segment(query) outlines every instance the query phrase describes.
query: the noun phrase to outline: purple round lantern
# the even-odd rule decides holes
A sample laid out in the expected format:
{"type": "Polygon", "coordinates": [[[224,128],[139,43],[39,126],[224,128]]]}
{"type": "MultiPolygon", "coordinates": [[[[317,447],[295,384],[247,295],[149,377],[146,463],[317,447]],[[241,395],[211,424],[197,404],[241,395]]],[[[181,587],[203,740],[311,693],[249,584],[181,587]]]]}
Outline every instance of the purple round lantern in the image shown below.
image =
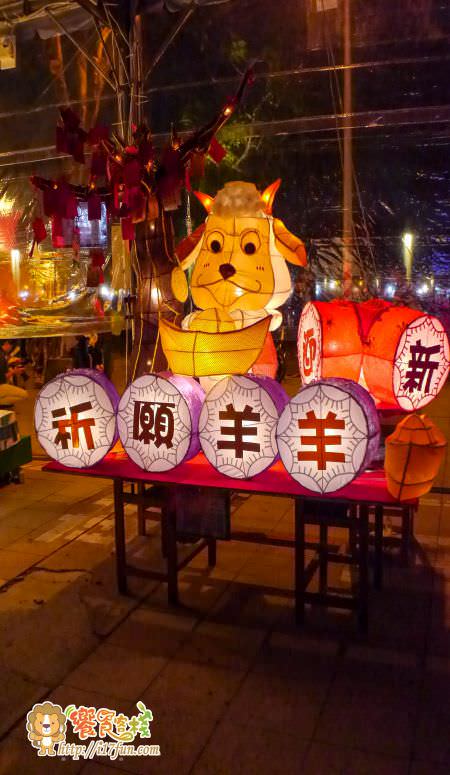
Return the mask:
{"type": "Polygon", "coordinates": [[[117,440],[116,419],[116,412],[119,401],[119,396],[114,386],[103,372],[92,369],[76,369],[56,376],[41,389],[35,403],[34,418],[35,428],[38,440],[46,453],[53,459],[68,467],[83,468],[92,466],[104,458],[117,440]]]}
{"type": "Polygon", "coordinates": [[[374,401],[365,389],[353,381],[337,378],[315,381],[304,387],[289,402],[280,417],[277,430],[278,448],[283,463],[290,475],[304,487],[314,492],[329,493],[340,489],[350,482],[369,465],[376,455],[379,447],[380,425],[374,401]]]}
{"type": "Polygon", "coordinates": [[[117,419],[119,435],[123,446],[130,458],[145,471],[160,472],[168,471],[197,454],[200,449],[198,434],[198,421],[204,397],[204,392],[196,381],[188,376],[165,374],[147,374],[138,378],[127,387],[119,403],[117,419]]]}
{"type": "Polygon", "coordinates": [[[283,388],[271,378],[246,375],[226,377],[218,382],[207,394],[199,420],[199,433],[201,446],[209,462],[220,472],[233,478],[243,479],[253,477],[266,469],[273,463],[277,456],[276,429],[279,415],[289,400],[283,388]]]}

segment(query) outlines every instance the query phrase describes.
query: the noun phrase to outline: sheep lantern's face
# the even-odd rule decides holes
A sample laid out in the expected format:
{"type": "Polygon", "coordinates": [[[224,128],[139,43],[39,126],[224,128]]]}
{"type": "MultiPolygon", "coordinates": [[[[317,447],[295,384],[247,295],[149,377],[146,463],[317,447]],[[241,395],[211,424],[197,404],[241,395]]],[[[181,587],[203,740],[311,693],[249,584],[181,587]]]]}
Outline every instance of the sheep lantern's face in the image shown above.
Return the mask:
{"type": "Polygon", "coordinates": [[[274,292],[275,285],[270,246],[270,223],[267,217],[221,217],[212,214],[208,219],[199,254],[196,260],[191,279],[191,290],[194,303],[201,309],[213,307],[221,307],[229,311],[236,309],[249,310],[264,308],[270,301],[274,292]]]}
{"type": "Polygon", "coordinates": [[[306,258],[303,242],[288,232],[281,222],[271,217],[272,201],[279,184],[278,180],[261,195],[253,184],[238,182],[228,183],[213,200],[203,195],[202,200],[210,213],[202,235],[196,245],[182,262],[181,266],[184,270],[193,264],[190,286],[193,302],[201,310],[216,308],[229,312],[240,310],[246,311],[266,309],[268,313],[284,303],[291,291],[291,282],[286,260],[304,266],[306,258]]]}

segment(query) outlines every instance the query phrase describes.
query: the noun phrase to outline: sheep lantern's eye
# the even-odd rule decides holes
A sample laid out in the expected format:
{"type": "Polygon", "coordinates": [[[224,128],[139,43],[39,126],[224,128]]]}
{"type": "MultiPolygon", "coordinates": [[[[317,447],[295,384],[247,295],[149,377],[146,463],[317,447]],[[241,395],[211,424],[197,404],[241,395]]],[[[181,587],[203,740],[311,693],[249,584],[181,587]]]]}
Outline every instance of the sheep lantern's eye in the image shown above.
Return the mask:
{"type": "Polygon", "coordinates": [[[255,231],[247,231],[242,234],[240,242],[241,248],[245,254],[250,256],[255,254],[259,250],[260,246],[260,239],[259,234],[255,231]]]}
{"type": "Polygon", "coordinates": [[[223,248],[224,240],[223,235],[219,232],[212,232],[208,238],[207,245],[209,250],[213,253],[217,254],[222,252],[223,248]]]}

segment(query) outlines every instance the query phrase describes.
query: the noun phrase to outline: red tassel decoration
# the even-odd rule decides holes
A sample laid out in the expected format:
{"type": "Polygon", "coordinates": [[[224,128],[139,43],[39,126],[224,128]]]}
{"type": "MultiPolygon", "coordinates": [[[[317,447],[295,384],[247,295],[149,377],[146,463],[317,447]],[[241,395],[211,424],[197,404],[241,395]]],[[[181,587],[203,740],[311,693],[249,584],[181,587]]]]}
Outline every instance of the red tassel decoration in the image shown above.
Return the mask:
{"type": "Polygon", "coordinates": [[[36,244],[39,245],[46,238],[47,234],[45,225],[41,217],[36,217],[32,223],[33,236],[33,240],[29,254],[29,257],[32,258],[36,244]]]}
{"type": "Polygon", "coordinates": [[[213,137],[210,144],[209,148],[208,153],[210,157],[216,164],[220,164],[220,163],[226,155],[226,151],[224,147],[219,143],[215,137],[213,137]]]}
{"type": "Polygon", "coordinates": [[[133,240],[135,236],[135,231],[134,226],[131,220],[128,216],[127,218],[122,218],[121,220],[122,238],[125,240],[133,240]]]}
{"type": "Polygon", "coordinates": [[[63,229],[62,218],[58,215],[53,215],[52,220],[52,241],[53,247],[58,248],[64,247],[64,242],[63,229]]]}
{"type": "Polygon", "coordinates": [[[39,244],[47,238],[47,233],[45,225],[43,219],[37,216],[33,221],[32,226],[35,243],[39,244]]]}

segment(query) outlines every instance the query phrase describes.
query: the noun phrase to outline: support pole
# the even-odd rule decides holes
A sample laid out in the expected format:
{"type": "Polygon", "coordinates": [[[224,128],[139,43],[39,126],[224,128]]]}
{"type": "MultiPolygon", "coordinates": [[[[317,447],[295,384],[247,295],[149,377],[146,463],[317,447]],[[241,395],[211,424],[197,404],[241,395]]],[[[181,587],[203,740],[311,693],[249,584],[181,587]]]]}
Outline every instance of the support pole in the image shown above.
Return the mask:
{"type": "Polygon", "coordinates": [[[342,233],[343,255],[343,288],[344,298],[350,298],[352,294],[353,256],[352,252],[353,244],[353,172],[351,115],[352,111],[352,75],[351,62],[352,58],[351,39],[351,0],[343,0],[343,43],[344,59],[343,110],[344,114],[343,143],[343,200],[342,204],[343,210],[342,233]]]}

